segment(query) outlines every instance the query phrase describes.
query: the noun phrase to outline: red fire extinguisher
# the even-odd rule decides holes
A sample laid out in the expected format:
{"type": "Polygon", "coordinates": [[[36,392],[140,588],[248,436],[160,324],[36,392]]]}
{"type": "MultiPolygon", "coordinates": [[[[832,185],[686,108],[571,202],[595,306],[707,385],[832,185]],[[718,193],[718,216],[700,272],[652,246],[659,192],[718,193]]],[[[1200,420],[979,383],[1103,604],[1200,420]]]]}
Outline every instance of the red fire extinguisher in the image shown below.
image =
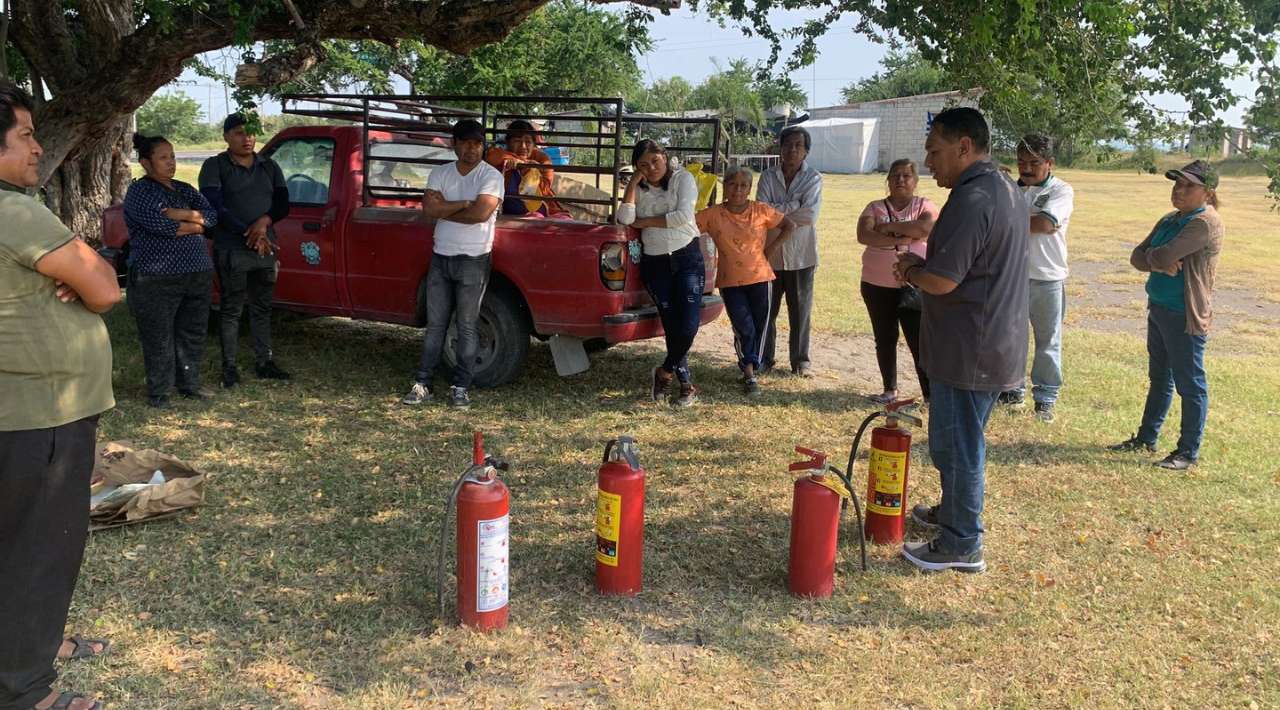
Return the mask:
{"type": "Polygon", "coordinates": [[[789,470],[807,472],[795,481],[792,502],[788,575],[788,589],[794,596],[823,598],[831,596],[834,586],[834,574],[842,498],[850,497],[848,489],[826,464],[826,454],[797,446],[796,451],[811,458],[790,465],[789,470]]]}
{"type": "Polygon", "coordinates": [[[473,463],[459,478],[446,501],[445,515],[441,525],[437,564],[437,599],[442,619],[444,615],[443,592],[444,554],[449,508],[456,505],[457,614],[463,625],[482,632],[506,627],[509,611],[509,490],[497,476],[497,469],[506,470],[508,465],[484,454],[482,433],[475,431],[473,441],[473,463]]]}
{"type": "Polygon", "coordinates": [[[636,443],[630,436],[622,436],[606,443],[602,465],[598,473],[598,492],[596,514],[596,587],[599,593],[609,595],[635,595],[642,587],[645,474],[639,463],[636,443]]]}
{"type": "Polygon", "coordinates": [[[904,400],[887,405],[880,414],[886,417],[885,425],[873,428],[868,466],[865,533],[867,539],[880,544],[901,543],[904,537],[908,474],[910,466],[911,433],[905,424],[923,425],[921,419],[900,410],[914,401],[904,400]]]}

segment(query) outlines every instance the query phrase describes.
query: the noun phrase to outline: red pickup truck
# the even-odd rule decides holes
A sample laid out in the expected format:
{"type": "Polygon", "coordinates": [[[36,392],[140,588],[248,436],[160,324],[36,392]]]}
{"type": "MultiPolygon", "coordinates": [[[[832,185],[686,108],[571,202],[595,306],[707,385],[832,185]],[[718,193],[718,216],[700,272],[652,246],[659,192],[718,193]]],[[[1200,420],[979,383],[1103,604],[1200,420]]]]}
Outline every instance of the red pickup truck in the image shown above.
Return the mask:
{"type": "MultiPolygon", "coordinates": [[[[345,317],[422,327],[425,323],[425,282],[431,257],[434,220],[423,219],[418,195],[432,166],[453,158],[450,150],[438,140],[404,139],[404,133],[367,129],[362,125],[320,125],[288,128],[276,135],[260,152],[275,159],[285,174],[292,201],[289,216],[276,225],[280,271],[274,299],[279,308],[316,315],[345,317]],[[363,184],[366,173],[392,192],[363,184]]],[[[663,330],[635,263],[637,233],[619,225],[582,220],[499,217],[492,255],[492,278],[481,309],[476,381],[479,386],[497,386],[518,377],[532,337],[558,339],[552,349],[561,372],[585,361],[585,350],[662,335],[663,330]]],[[[128,237],[120,206],[104,213],[102,252],[123,270],[128,237]]],[[[704,234],[708,290],[703,296],[702,323],[716,319],[724,308],[719,297],[711,293],[716,263],[713,243],[704,234]]],[[[450,338],[445,360],[454,358],[450,338]]]]}

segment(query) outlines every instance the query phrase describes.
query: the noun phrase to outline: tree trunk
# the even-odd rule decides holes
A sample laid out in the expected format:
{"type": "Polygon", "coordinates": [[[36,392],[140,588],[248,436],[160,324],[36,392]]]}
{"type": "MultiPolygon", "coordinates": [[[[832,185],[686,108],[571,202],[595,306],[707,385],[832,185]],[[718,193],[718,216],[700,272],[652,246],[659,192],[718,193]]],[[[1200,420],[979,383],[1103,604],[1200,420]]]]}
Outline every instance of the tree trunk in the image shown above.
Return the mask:
{"type": "Polygon", "coordinates": [[[101,236],[101,218],[104,208],[122,201],[132,177],[128,160],[131,116],[115,122],[110,128],[108,138],[92,143],[83,144],[72,152],[57,168],[42,189],[46,204],[75,235],[96,246],[101,236]]]}

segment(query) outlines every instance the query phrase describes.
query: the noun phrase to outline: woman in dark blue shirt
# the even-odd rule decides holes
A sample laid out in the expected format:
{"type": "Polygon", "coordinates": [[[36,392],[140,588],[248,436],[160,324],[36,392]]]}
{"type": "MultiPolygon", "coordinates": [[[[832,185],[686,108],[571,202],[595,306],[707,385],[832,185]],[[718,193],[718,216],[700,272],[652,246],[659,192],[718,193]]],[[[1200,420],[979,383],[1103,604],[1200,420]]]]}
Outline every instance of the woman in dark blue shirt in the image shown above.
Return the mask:
{"type": "Polygon", "coordinates": [[[212,293],[213,266],[203,234],[217,222],[217,214],[203,195],[191,185],[174,179],[177,164],[173,147],[164,137],[150,137],[134,134],[133,143],[146,175],[130,185],[124,203],[124,214],[130,237],[127,301],[136,321],[145,363],[148,403],[154,407],[167,407],[175,381],[179,393],[190,398],[207,398],[212,394],[200,386],[199,367],[203,357],[212,293]]]}

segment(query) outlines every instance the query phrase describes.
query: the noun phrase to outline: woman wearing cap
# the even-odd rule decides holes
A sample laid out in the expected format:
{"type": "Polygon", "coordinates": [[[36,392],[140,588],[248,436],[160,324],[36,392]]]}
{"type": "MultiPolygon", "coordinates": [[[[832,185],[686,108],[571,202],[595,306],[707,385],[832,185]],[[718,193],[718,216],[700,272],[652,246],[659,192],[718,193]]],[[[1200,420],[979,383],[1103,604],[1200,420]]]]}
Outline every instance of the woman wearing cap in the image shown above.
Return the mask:
{"type": "Polygon", "coordinates": [[[1217,212],[1217,173],[1208,163],[1198,160],[1180,169],[1165,173],[1174,183],[1171,200],[1176,210],[1162,217],[1150,234],[1133,250],[1130,261],[1135,269],[1149,274],[1146,286],[1148,297],[1148,347],[1150,384],[1140,428],[1135,436],[1110,448],[1116,451],[1155,451],[1159,431],[1172,402],[1175,388],[1182,401],[1180,436],[1175,450],[1154,465],[1171,470],[1185,470],[1197,463],[1208,407],[1207,381],[1203,363],[1204,349],[1211,321],[1213,281],[1225,228],[1217,212]]]}
{"type": "Polygon", "coordinates": [[[130,237],[128,305],[136,320],[146,372],[148,402],[152,407],[166,408],[174,383],[183,397],[202,399],[212,395],[200,386],[199,368],[203,359],[211,302],[214,268],[204,236],[207,229],[217,224],[217,212],[195,187],[174,179],[177,164],[173,147],[164,137],[135,134],[132,141],[146,175],[130,185],[122,208],[130,237]]]}
{"type": "Polygon", "coordinates": [[[550,166],[553,162],[543,151],[535,147],[535,136],[532,124],[524,120],[514,120],[508,125],[505,140],[505,149],[495,145],[488,149],[484,160],[504,174],[505,196],[501,214],[517,216],[548,216],[560,210],[556,203],[538,198],[553,197],[554,170],[548,168],[517,168],[520,164],[535,163],[550,166]]]}
{"type": "Polygon", "coordinates": [[[671,402],[677,406],[691,406],[696,400],[696,389],[692,382],[687,357],[700,325],[702,296],[705,285],[705,268],[695,216],[698,189],[693,175],[669,161],[666,150],[653,140],[643,139],[636,143],[631,160],[636,172],[627,187],[616,215],[617,223],[640,229],[643,254],[640,264],[642,278],[657,308],[665,332],[666,356],[662,364],[652,371],[652,399],[661,402],[674,380],[679,380],[679,393],[671,402]]]}
{"type": "Polygon", "coordinates": [[[911,293],[911,287],[900,283],[894,273],[898,251],[908,251],[924,257],[926,252],[926,240],[940,209],[927,198],[915,195],[919,177],[914,162],[908,159],[898,159],[891,164],[887,179],[889,193],[887,197],[869,203],[858,219],[857,240],[865,246],[862,259],[860,292],[872,324],[878,365],[882,378],[883,392],[871,398],[878,403],[889,403],[897,398],[897,345],[900,326],[912,356],[923,397],[927,400],[930,394],[928,379],[919,364],[919,339],[921,315],[918,294],[911,293]]]}

